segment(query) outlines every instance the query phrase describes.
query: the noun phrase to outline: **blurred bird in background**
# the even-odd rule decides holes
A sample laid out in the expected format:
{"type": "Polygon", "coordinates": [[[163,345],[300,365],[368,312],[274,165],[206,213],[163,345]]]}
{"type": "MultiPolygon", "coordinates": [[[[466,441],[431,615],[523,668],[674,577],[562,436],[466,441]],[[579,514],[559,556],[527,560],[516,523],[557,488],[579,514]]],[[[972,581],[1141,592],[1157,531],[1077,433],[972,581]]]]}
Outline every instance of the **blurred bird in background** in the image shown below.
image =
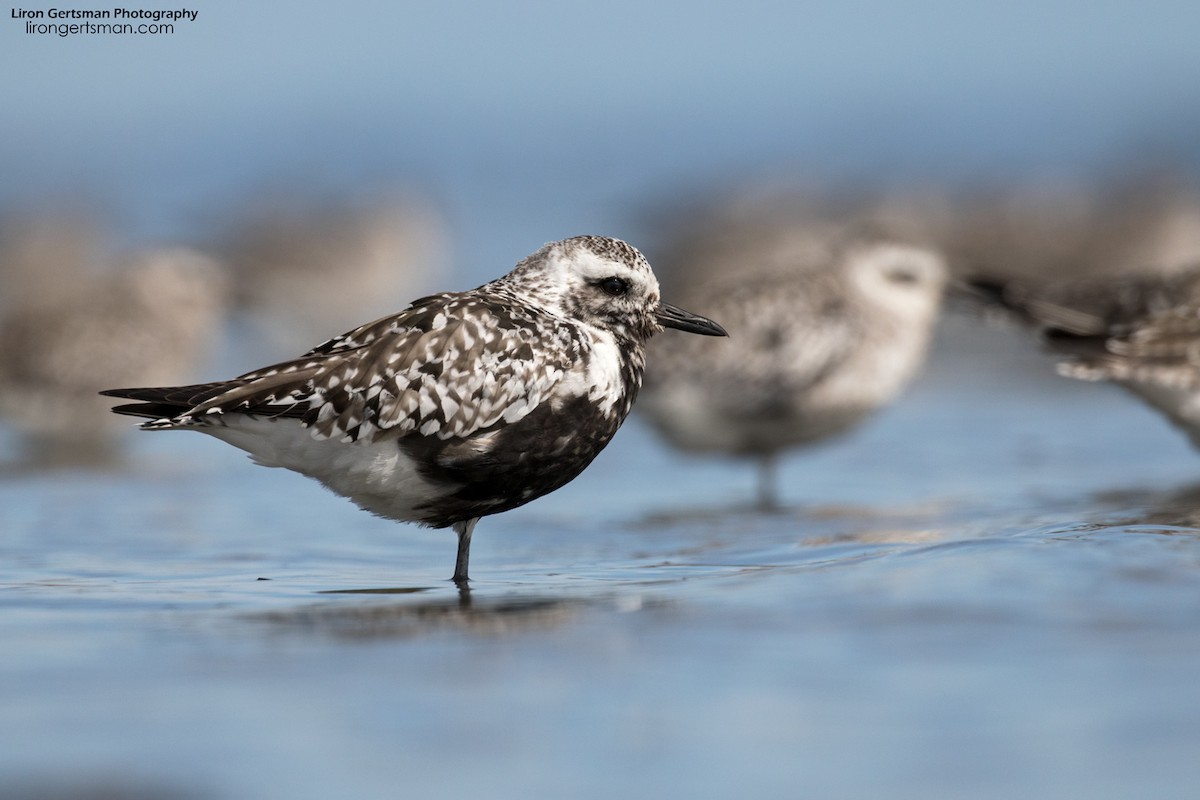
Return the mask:
{"type": "Polygon", "coordinates": [[[11,212],[0,215],[0,314],[41,297],[45,297],[60,291],[63,284],[71,281],[84,272],[101,254],[105,246],[105,232],[96,218],[88,212],[76,209],[34,212],[11,212]]]}
{"type": "Polygon", "coordinates": [[[667,441],[685,451],[751,458],[759,463],[758,506],[766,510],[779,505],[775,474],[778,457],[790,448],[806,445],[846,432],[896,397],[922,365],[938,314],[946,273],[941,257],[931,248],[907,242],[873,220],[846,217],[817,208],[804,198],[741,201],[685,219],[674,236],[655,253],[665,288],[686,305],[722,321],[730,336],[717,349],[702,341],[652,341],[647,376],[639,409],[667,441]]]}
{"type": "Polygon", "coordinates": [[[969,209],[948,232],[945,245],[961,275],[953,295],[991,315],[1014,320],[1036,331],[1044,349],[1058,358],[1058,373],[1076,379],[1112,382],[1127,389],[1164,414],[1200,448],[1200,192],[1160,178],[1143,177],[1105,188],[1015,192],[964,206],[969,209]]]}
{"type": "Polygon", "coordinates": [[[214,259],[187,248],[149,249],[103,263],[85,234],[65,228],[56,236],[35,225],[26,241],[5,241],[0,271],[22,289],[7,297],[0,315],[0,420],[18,432],[22,453],[17,460],[27,466],[94,466],[110,462],[118,451],[119,436],[129,426],[114,424],[106,404],[96,391],[113,381],[145,383],[178,381],[195,373],[223,332],[228,285],[224,273],[214,259]]]}
{"type": "Polygon", "coordinates": [[[260,199],[245,210],[239,222],[218,239],[217,249],[230,266],[236,306],[255,320],[270,345],[280,348],[291,347],[295,341],[320,341],[365,319],[387,315],[429,289],[432,277],[446,272],[450,259],[446,224],[432,207],[411,197],[395,195],[379,199],[324,202],[312,199],[260,199]]]}

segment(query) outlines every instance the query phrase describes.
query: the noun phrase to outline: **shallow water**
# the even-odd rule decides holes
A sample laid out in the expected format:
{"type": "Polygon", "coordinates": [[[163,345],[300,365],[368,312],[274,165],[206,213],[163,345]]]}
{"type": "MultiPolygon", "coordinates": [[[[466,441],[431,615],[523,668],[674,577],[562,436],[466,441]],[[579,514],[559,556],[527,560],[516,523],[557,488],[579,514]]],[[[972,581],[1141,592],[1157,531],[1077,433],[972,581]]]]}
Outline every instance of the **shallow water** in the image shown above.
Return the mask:
{"type": "Polygon", "coordinates": [[[253,467],[236,451],[200,436],[139,434],[125,466],[106,473],[11,474],[0,485],[0,796],[189,798],[358,796],[481,797],[572,796],[1071,797],[1188,796],[1200,780],[1200,528],[1193,527],[1198,460],[1179,434],[1117,390],[1062,381],[1018,337],[951,322],[928,372],[901,403],[846,440],[788,458],[781,472],[786,509],[769,515],[746,510],[754,479],[744,464],[689,460],[668,451],[635,418],[585,475],[557,494],[481,524],[475,539],[472,593],[462,598],[450,583],[452,535],[374,519],[296,475],[253,467]]]}

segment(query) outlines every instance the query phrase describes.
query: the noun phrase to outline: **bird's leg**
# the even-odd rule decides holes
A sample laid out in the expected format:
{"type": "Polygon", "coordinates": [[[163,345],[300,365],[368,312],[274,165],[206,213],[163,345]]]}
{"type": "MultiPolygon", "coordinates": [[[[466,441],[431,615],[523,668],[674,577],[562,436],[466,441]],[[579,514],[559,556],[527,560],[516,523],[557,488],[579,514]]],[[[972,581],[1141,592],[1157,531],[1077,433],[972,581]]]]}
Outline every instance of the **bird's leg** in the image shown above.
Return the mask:
{"type": "Polygon", "coordinates": [[[468,609],[472,607],[471,591],[469,582],[463,581],[456,584],[459,597],[458,609],[468,609]]]}
{"type": "Polygon", "coordinates": [[[470,519],[453,523],[452,527],[458,537],[458,544],[456,566],[452,580],[461,587],[465,586],[468,581],[468,568],[470,544],[473,530],[479,518],[470,519]]]}

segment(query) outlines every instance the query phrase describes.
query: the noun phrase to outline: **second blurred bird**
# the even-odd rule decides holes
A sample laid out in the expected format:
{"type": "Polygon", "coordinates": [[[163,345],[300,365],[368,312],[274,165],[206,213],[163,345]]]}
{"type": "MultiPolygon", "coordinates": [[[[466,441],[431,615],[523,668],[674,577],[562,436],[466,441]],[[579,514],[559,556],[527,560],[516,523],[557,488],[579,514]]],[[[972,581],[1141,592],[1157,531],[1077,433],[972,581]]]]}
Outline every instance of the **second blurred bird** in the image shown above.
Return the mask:
{"type": "Polygon", "coordinates": [[[782,452],[843,433],[892,400],[921,367],[938,314],[946,273],[941,257],[931,249],[904,241],[873,219],[816,212],[804,201],[769,198],[703,212],[676,226],[677,233],[654,255],[666,287],[687,307],[722,320],[730,336],[719,349],[701,341],[658,340],[652,344],[644,390],[638,408],[670,443],[686,451],[750,458],[759,464],[758,505],[766,510],[779,504],[775,467],[782,452]]]}
{"type": "Polygon", "coordinates": [[[273,196],[261,196],[242,213],[241,222],[227,233],[217,248],[230,266],[236,303],[264,329],[269,342],[284,351],[295,347],[297,342],[316,344],[363,320],[393,313],[429,288],[431,277],[446,272],[450,262],[446,223],[429,205],[407,196],[364,197],[356,202],[273,196]]]}
{"type": "Polygon", "coordinates": [[[0,420],[18,434],[19,449],[12,467],[108,466],[118,454],[120,436],[131,427],[113,419],[98,389],[114,381],[138,383],[176,381],[193,372],[208,355],[223,328],[227,283],[219,264],[193,249],[174,247],[146,249],[116,257],[104,255],[94,228],[82,222],[47,217],[6,223],[0,245],[0,282],[6,288],[0,308],[0,420]]]}

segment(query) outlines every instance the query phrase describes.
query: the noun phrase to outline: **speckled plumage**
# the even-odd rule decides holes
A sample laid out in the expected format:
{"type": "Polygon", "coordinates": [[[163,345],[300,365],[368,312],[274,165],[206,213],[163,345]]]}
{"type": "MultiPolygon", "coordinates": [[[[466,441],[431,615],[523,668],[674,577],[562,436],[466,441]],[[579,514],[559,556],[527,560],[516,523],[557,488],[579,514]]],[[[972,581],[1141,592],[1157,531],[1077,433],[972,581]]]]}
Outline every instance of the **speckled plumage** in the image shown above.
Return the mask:
{"type": "Polygon", "coordinates": [[[1076,379],[1117,383],[1155,407],[1189,435],[1194,445],[1200,448],[1200,265],[1192,269],[1168,275],[1148,275],[1052,281],[973,279],[967,283],[974,299],[989,309],[998,310],[1037,330],[1047,350],[1060,356],[1059,373],[1076,379]]]}
{"type": "MultiPolygon", "coordinates": [[[[717,325],[660,303],[657,280],[638,250],[613,238],[587,236],[551,243],[519,263],[511,273],[471,291],[433,295],[416,301],[406,310],[352,330],[295,359],[219,383],[175,388],[114,390],[105,393],[142,402],[113,410],[152,418],[144,429],[198,429],[248,451],[258,463],[289,468],[311,476],[377,515],[439,527],[454,526],[466,543],[477,518],[511,509],[558,488],[577,476],[611,439],[629,411],[641,384],[645,341],[665,325],[699,333],[723,333],[717,325]]],[[[466,552],[461,548],[456,580],[466,580],[466,552]]]]}
{"type": "Polygon", "coordinates": [[[937,314],[945,272],[940,258],[929,250],[874,236],[850,236],[796,225],[759,230],[757,242],[723,253],[718,245],[699,263],[691,256],[687,265],[691,284],[679,291],[686,301],[722,320],[730,332],[728,347],[713,350],[700,340],[655,341],[649,351],[650,372],[640,409],[667,440],[683,450],[754,458],[760,463],[759,503],[766,508],[776,504],[772,465],[780,452],[842,433],[894,398],[921,366],[937,314]]]}

